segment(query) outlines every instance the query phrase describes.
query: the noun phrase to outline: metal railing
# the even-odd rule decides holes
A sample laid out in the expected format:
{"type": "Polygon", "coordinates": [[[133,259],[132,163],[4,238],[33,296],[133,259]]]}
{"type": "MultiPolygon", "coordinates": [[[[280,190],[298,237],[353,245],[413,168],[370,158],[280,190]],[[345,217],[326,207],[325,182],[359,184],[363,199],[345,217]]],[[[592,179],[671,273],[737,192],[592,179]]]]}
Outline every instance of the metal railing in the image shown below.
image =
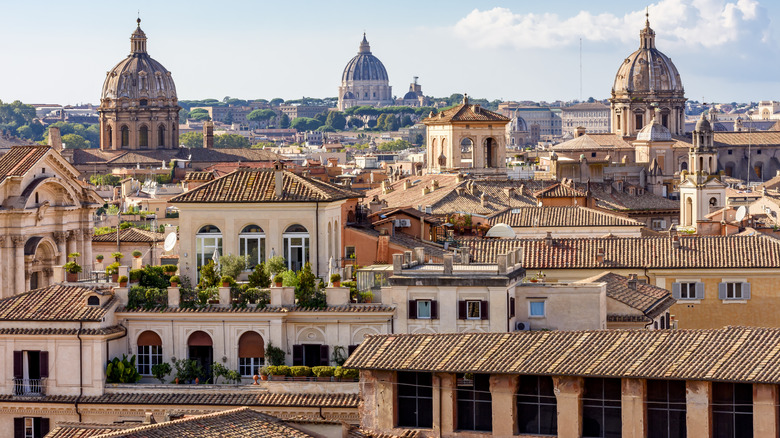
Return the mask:
{"type": "Polygon", "coordinates": [[[106,271],[83,271],[78,274],[78,282],[83,283],[107,283],[111,281],[111,277],[104,272],[106,271]]]}
{"type": "Polygon", "coordinates": [[[14,382],[13,394],[21,396],[44,396],[46,392],[46,378],[38,379],[16,379],[15,377],[14,382]]]}

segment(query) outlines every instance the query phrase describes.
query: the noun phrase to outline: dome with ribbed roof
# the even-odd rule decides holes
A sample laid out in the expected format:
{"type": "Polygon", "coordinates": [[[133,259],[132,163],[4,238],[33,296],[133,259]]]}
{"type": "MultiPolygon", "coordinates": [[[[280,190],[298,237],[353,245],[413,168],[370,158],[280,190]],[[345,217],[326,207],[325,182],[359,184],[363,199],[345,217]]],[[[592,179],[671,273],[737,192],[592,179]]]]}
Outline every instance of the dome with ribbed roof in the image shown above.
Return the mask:
{"type": "Polygon", "coordinates": [[[108,72],[102,90],[101,99],[117,99],[121,98],[138,99],[177,99],[175,85],[170,72],[161,64],[149,56],[146,50],[146,36],[140,27],[140,17],[137,28],[131,35],[131,53],[108,72]]]}
{"type": "Polygon", "coordinates": [[[640,141],[672,141],[672,136],[668,128],[660,124],[658,116],[659,113],[656,109],[655,116],[651,122],[641,129],[637,135],[636,139],[640,141]]]}
{"type": "Polygon", "coordinates": [[[359,49],[358,54],[347,63],[342,75],[342,81],[366,81],[373,80],[388,81],[388,75],[384,65],[378,58],[371,53],[370,46],[364,33],[359,49]]]}
{"type": "Polygon", "coordinates": [[[661,92],[685,92],[679,73],[671,59],[655,47],[655,32],[649,27],[649,19],[640,33],[640,47],[625,59],[621,65],[616,75],[613,90],[616,94],[634,92],[656,93],[661,92]]]}

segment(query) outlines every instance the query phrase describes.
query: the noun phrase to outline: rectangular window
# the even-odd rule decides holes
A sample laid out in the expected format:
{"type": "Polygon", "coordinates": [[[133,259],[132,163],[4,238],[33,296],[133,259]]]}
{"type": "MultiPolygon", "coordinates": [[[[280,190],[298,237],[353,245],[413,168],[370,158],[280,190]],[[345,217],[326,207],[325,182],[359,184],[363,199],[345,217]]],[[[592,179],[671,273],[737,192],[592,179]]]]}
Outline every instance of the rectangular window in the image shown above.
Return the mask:
{"type": "Polygon", "coordinates": [[[686,390],[684,381],[656,380],[648,379],[647,384],[647,410],[648,438],[686,438],[686,390]]]}
{"type": "Polygon", "coordinates": [[[712,412],[713,438],[728,438],[746,436],[753,436],[753,389],[751,384],[741,384],[717,382],[712,383],[712,412]]]}
{"type": "Polygon", "coordinates": [[[431,319],[431,300],[416,300],[417,308],[417,319],[431,319]]]}
{"type": "Polygon", "coordinates": [[[345,249],[345,258],[350,259],[355,259],[356,255],[355,246],[346,246],[345,249]]]}
{"type": "Polygon", "coordinates": [[[467,314],[466,319],[481,319],[481,301],[466,301],[467,310],[467,314]]]}
{"type": "Polygon", "coordinates": [[[641,114],[637,114],[636,116],[635,114],[635,129],[637,130],[641,130],[644,125],[643,124],[643,118],[641,114]]]}
{"type": "Polygon", "coordinates": [[[557,405],[552,378],[548,376],[520,376],[517,398],[517,413],[519,433],[524,434],[547,435],[557,435],[557,405]]]}
{"type": "Polygon", "coordinates": [[[545,317],[545,301],[529,301],[529,317],[545,317]]]}
{"type": "Polygon", "coordinates": [[[680,284],[680,299],[696,299],[696,292],[695,288],[696,284],[695,282],[685,282],[680,284]]]}
{"type": "Polygon", "coordinates": [[[152,375],[151,367],[162,362],[162,347],[158,345],[145,345],[143,346],[138,346],[137,362],[136,363],[139,374],[144,375],[152,375]]]}
{"type": "Polygon", "coordinates": [[[621,379],[585,378],[584,382],[583,405],[583,438],[620,438],[622,433],[621,392],[621,379]]]}
{"type": "Polygon", "coordinates": [[[672,283],[672,294],[675,299],[680,300],[700,300],[705,298],[704,289],[704,283],[693,281],[683,281],[685,280],[672,283]]]}
{"type": "Polygon", "coordinates": [[[35,417],[21,417],[17,418],[14,418],[14,427],[13,436],[17,438],[41,438],[49,433],[50,425],[49,418],[35,417]]]}
{"type": "Polygon", "coordinates": [[[239,373],[243,376],[253,376],[259,372],[259,368],[264,365],[264,358],[250,358],[240,357],[239,360],[239,373]]]}
{"type": "Polygon", "coordinates": [[[751,293],[750,284],[746,282],[732,281],[719,283],[719,299],[724,300],[745,300],[750,299],[751,293]]]}
{"type": "Polygon", "coordinates": [[[492,399],[490,391],[489,374],[458,374],[457,401],[457,428],[461,430],[484,431],[492,431],[492,399]]]}
{"type": "Polygon", "coordinates": [[[432,385],[432,373],[401,372],[397,372],[397,391],[398,427],[428,428],[432,428],[432,414],[433,408],[432,385]]]}

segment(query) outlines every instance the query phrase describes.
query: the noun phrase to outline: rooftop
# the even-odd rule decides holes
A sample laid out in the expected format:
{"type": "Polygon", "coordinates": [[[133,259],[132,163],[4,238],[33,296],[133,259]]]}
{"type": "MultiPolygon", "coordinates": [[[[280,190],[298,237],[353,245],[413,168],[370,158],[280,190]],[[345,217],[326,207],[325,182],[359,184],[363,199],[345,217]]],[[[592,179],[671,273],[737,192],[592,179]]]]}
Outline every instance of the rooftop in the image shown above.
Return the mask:
{"type": "Polygon", "coordinates": [[[643,282],[610,272],[604,272],[604,273],[585,279],[575,282],[578,283],[598,283],[602,282],[606,283],[606,290],[607,296],[616,300],[628,306],[640,311],[650,317],[654,318],[664,312],[676,302],[672,295],[668,290],[648,284],[643,282]]]}
{"type": "Polygon", "coordinates": [[[635,220],[607,212],[579,206],[545,206],[541,207],[529,206],[522,206],[509,209],[489,217],[489,224],[494,225],[503,223],[513,227],[594,227],[644,227],[644,224],[635,220]]]}
{"type": "Polygon", "coordinates": [[[94,294],[113,294],[108,289],[94,288],[64,284],[55,284],[0,300],[0,321],[92,321],[97,322],[101,321],[113,303],[113,296],[102,305],[87,305],[87,296],[94,294]]]}

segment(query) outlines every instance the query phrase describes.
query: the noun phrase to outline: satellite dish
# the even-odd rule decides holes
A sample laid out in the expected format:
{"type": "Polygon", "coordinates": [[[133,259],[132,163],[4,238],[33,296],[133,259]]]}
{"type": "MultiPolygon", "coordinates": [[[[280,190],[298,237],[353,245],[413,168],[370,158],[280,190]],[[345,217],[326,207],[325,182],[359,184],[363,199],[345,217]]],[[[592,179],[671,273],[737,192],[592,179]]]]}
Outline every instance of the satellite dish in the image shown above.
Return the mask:
{"type": "Polygon", "coordinates": [[[747,210],[745,206],[741,206],[737,209],[736,216],[736,221],[741,222],[745,217],[747,213],[747,210]]]}
{"type": "Polygon", "coordinates": [[[167,251],[172,251],[175,246],[177,239],[176,233],[175,232],[171,232],[166,236],[164,244],[164,250],[167,251]]]}

